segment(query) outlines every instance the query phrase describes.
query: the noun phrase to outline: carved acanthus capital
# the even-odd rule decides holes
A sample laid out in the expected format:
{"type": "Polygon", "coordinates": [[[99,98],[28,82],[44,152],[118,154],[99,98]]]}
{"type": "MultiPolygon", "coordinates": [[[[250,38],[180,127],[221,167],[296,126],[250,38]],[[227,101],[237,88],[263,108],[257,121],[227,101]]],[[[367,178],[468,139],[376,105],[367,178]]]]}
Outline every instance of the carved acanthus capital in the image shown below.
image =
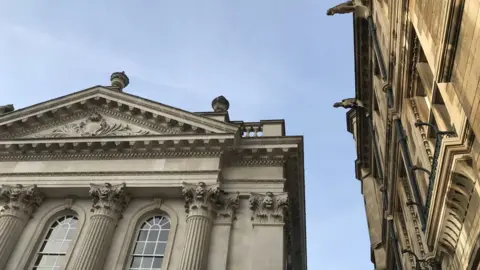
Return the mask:
{"type": "Polygon", "coordinates": [[[220,195],[219,200],[217,203],[217,221],[222,222],[231,222],[236,219],[236,210],[238,209],[239,205],[239,194],[238,192],[236,193],[224,193],[220,195]]]}
{"type": "Polygon", "coordinates": [[[14,186],[2,185],[0,193],[0,196],[6,199],[6,203],[1,211],[2,215],[14,215],[18,216],[22,218],[30,218],[31,215],[36,209],[43,201],[44,197],[39,191],[36,185],[25,186],[18,184],[14,186]]]}
{"type": "Polygon", "coordinates": [[[264,195],[255,193],[251,193],[249,201],[250,203],[250,209],[253,211],[252,220],[263,223],[283,223],[287,215],[286,211],[288,207],[288,197],[287,193],[284,193],[275,195],[271,192],[268,192],[264,195]]]}
{"type": "Polygon", "coordinates": [[[126,187],[125,183],[117,185],[113,185],[106,183],[102,185],[91,184],[90,187],[89,194],[93,199],[93,205],[91,211],[97,214],[101,214],[111,216],[115,218],[120,218],[122,213],[128,204],[130,200],[130,196],[126,193],[126,187]]]}
{"type": "Polygon", "coordinates": [[[185,207],[186,211],[190,216],[195,215],[204,215],[209,216],[215,209],[219,201],[220,191],[218,185],[207,186],[204,182],[200,182],[195,185],[184,183],[182,189],[182,193],[185,199],[185,207]]]}

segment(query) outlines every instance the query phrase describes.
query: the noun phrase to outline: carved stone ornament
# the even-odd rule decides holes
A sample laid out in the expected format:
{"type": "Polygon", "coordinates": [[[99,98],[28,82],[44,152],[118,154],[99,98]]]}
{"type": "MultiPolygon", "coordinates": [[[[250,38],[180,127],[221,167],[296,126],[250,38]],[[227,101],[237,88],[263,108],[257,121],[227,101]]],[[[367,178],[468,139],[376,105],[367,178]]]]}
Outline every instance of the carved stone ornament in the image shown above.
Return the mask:
{"type": "Polygon", "coordinates": [[[327,14],[328,16],[332,16],[336,14],[344,14],[351,13],[355,11],[355,1],[351,0],[350,0],[337,5],[327,10],[327,14]]]}
{"type": "Polygon", "coordinates": [[[230,222],[235,220],[236,218],[236,210],[238,209],[239,205],[239,194],[238,192],[236,193],[224,193],[220,195],[219,200],[217,204],[217,221],[222,222],[230,222]]]}
{"type": "Polygon", "coordinates": [[[267,192],[265,195],[261,194],[251,193],[249,201],[250,203],[250,208],[253,213],[251,220],[261,223],[283,223],[287,215],[286,211],[288,206],[288,196],[286,193],[274,195],[272,192],[267,192]]]}
{"type": "Polygon", "coordinates": [[[130,196],[126,192],[126,184],[124,183],[114,186],[108,183],[103,184],[105,185],[100,185],[92,184],[89,191],[89,195],[93,198],[93,205],[91,211],[97,214],[109,215],[116,218],[120,218],[122,213],[128,204],[130,200],[130,196]]]}
{"type": "Polygon", "coordinates": [[[13,215],[18,216],[22,218],[30,218],[31,215],[36,209],[43,201],[44,197],[38,190],[37,185],[25,186],[18,184],[14,186],[2,185],[0,193],[0,196],[6,199],[6,203],[3,207],[1,211],[1,215],[13,215]]]}
{"type": "Polygon", "coordinates": [[[68,124],[33,136],[36,138],[48,138],[71,137],[89,137],[112,136],[126,136],[145,135],[149,135],[150,131],[134,128],[127,124],[115,122],[110,119],[107,119],[97,112],[94,112],[86,119],[82,121],[68,124]]]}
{"type": "Polygon", "coordinates": [[[333,107],[337,108],[340,107],[345,108],[347,109],[360,107],[365,108],[365,107],[361,100],[359,100],[355,98],[346,98],[348,99],[344,99],[340,102],[338,102],[334,103],[333,107]]]}
{"type": "Polygon", "coordinates": [[[218,205],[219,201],[220,191],[218,185],[208,186],[203,182],[199,182],[197,185],[193,185],[185,183],[183,184],[182,193],[185,199],[185,209],[189,216],[196,215],[202,215],[209,216],[215,209],[218,205]]]}

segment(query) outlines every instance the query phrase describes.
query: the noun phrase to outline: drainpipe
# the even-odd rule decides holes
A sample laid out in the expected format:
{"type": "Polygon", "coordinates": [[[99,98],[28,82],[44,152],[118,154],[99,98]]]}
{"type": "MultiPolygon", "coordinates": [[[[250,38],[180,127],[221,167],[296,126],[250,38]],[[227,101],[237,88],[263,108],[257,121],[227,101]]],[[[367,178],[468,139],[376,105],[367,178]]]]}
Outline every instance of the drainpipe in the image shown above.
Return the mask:
{"type": "Polygon", "coordinates": [[[419,216],[422,226],[422,227],[426,225],[426,221],[424,207],[421,201],[420,194],[417,184],[410,155],[407,144],[407,139],[404,133],[402,124],[400,119],[397,117],[394,121],[396,131],[397,131],[400,146],[404,163],[405,163],[406,169],[407,177],[410,183],[412,189],[412,193],[414,201],[409,203],[418,207],[419,216]]]}
{"type": "Polygon", "coordinates": [[[390,233],[390,237],[393,243],[393,245],[391,245],[393,248],[394,257],[395,259],[396,269],[401,270],[403,270],[403,265],[401,261],[400,254],[398,247],[398,241],[395,235],[393,223],[393,218],[390,220],[388,220],[388,228],[390,233]]]}
{"type": "MultiPolygon", "coordinates": [[[[386,188],[387,186],[384,177],[382,165],[380,159],[380,155],[373,125],[372,116],[368,111],[366,114],[369,128],[369,132],[373,142],[373,150],[375,162],[377,170],[378,177],[381,181],[382,185],[381,193],[382,192],[383,213],[384,215],[388,208],[388,193],[386,188]]],[[[386,218],[382,217],[382,227],[385,228],[385,219],[386,218]]],[[[382,233],[382,240],[383,242],[386,238],[384,233],[382,233]]]]}

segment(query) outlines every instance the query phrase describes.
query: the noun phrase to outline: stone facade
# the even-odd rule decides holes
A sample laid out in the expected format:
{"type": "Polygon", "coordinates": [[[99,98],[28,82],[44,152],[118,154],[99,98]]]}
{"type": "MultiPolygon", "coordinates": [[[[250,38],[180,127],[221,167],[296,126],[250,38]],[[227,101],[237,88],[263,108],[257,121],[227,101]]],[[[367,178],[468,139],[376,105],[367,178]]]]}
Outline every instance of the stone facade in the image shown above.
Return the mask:
{"type": "Polygon", "coordinates": [[[347,115],[347,125],[356,142],[357,159],[355,164],[356,176],[361,182],[365,202],[371,245],[372,261],[377,269],[479,269],[480,255],[480,185],[478,181],[480,173],[480,27],[480,0],[394,0],[354,0],[330,9],[328,15],[353,13],[354,23],[355,70],[356,89],[351,98],[338,103],[334,106],[349,108],[347,115]]]}
{"type": "Polygon", "coordinates": [[[0,270],[33,269],[40,265],[51,267],[42,269],[171,269],[180,270],[307,269],[306,258],[305,205],[303,166],[303,137],[286,135],[283,120],[269,120],[255,123],[229,120],[229,102],[222,96],[212,102],[213,112],[192,113],[134,96],[123,91],[129,82],[125,73],[113,73],[111,86],[97,86],[59,98],[18,110],[9,105],[0,114],[0,191],[4,202],[0,217],[0,270]]]}

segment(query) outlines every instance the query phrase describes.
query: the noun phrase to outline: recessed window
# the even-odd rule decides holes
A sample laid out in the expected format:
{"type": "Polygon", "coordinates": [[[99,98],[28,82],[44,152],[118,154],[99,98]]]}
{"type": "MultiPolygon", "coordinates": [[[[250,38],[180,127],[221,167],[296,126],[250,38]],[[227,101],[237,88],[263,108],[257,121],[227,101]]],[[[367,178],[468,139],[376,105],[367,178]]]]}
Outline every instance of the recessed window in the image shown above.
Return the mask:
{"type": "Polygon", "coordinates": [[[164,216],[157,215],[150,217],[142,223],[137,232],[134,245],[131,254],[130,270],[161,270],[169,233],[171,226],[170,220],[164,216]]]}
{"type": "Polygon", "coordinates": [[[78,218],[72,215],[65,215],[55,221],[50,227],[45,237],[42,242],[41,247],[36,258],[33,269],[36,270],[57,270],[64,269],[64,262],[68,251],[75,236],[76,236],[77,228],[78,218]]]}

